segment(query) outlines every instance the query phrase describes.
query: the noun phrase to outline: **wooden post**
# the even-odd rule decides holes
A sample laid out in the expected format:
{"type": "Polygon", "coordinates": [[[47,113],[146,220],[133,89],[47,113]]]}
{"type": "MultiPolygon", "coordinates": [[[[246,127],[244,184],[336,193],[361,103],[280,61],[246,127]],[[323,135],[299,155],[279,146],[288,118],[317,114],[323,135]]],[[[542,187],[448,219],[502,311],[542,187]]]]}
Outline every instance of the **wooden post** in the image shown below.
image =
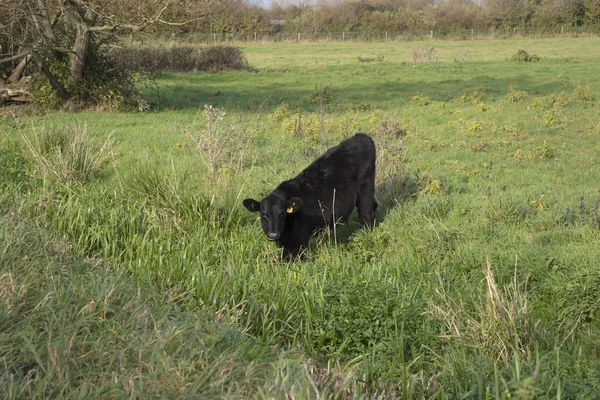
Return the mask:
{"type": "Polygon", "coordinates": [[[431,29],[430,36],[432,40],[434,36],[434,31],[432,30],[431,29]]]}
{"type": "Polygon", "coordinates": [[[345,40],[345,32],[343,32],[343,43],[345,40]]]}

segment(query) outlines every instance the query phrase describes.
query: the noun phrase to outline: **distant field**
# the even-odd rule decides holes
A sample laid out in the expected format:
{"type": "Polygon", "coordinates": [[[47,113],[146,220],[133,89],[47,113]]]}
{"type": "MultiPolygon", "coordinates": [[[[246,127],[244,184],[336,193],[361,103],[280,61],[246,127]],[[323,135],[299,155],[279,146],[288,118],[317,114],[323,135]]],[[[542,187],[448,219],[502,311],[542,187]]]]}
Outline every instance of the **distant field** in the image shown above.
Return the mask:
{"type": "MultiPolygon", "coordinates": [[[[600,46],[600,38],[522,40],[242,45],[255,72],[226,72],[211,74],[162,74],[141,89],[156,110],[142,113],[62,112],[0,120],[0,176],[3,212],[14,209],[65,239],[77,258],[101,259],[143,281],[149,277],[169,305],[175,298],[183,309],[208,311],[262,345],[269,345],[302,366],[277,373],[261,371],[263,396],[329,397],[367,394],[393,398],[591,398],[600,392],[600,46]],[[263,196],[283,180],[294,176],[322,151],[358,131],[372,134],[378,149],[377,197],[380,203],[375,230],[361,233],[355,217],[346,225],[318,236],[304,260],[290,265],[278,262],[278,253],[264,237],[257,218],[242,207],[241,198],[263,196]],[[52,151],[51,138],[64,133],[79,137],[84,144],[52,151]],[[520,49],[538,61],[511,61],[520,49]]],[[[0,360],[1,377],[11,375],[18,388],[28,380],[0,342],[0,360]]],[[[145,393],[177,393],[149,384],[145,393]]],[[[247,384],[240,393],[253,397],[247,384]]],[[[64,387],[77,388],[74,379],[64,387]]],[[[260,346],[260,360],[268,359],[260,346]]],[[[190,388],[199,383],[185,379],[190,388]]]]}

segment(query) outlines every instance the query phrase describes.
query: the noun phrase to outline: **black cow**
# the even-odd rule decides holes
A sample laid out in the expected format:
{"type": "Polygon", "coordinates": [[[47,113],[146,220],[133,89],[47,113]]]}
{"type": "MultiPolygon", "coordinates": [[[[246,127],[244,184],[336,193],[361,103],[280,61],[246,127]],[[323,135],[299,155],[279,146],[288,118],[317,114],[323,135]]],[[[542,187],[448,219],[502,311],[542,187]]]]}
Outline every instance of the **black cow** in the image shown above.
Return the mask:
{"type": "Polygon", "coordinates": [[[312,234],[317,230],[326,226],[333,227],[334,223],[347,220],[356,205],[361,224],[365,229],[373,226],[377,206],[374,194],[375,186],[375,167],[376,153],[373,140],[365,134],[360,133],[343,141],[338,145],[328,150],[314,161],[295,178],[283,182],[271,193],[259,202],[250,198],[243,200],[243,204],[250,212],[260,212],[261,224],[267,238],[283,248],[283,256],[288,260],[296,257],[302,249],[306,248],[312,234]]]}

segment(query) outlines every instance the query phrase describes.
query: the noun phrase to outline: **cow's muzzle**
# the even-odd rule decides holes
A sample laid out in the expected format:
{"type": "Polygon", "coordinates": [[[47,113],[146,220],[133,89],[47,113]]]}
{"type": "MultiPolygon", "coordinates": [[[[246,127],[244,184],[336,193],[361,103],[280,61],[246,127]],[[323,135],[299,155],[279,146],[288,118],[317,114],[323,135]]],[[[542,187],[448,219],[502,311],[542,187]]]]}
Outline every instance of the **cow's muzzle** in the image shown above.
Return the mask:
{"type": "Polygon", "coordinates": [[[281,236],[280,233],[274,232],[270,232],[266,234],[268,235],[267,236],[268,240],[273,241],[278,240],[280,237],[281,236]]]}

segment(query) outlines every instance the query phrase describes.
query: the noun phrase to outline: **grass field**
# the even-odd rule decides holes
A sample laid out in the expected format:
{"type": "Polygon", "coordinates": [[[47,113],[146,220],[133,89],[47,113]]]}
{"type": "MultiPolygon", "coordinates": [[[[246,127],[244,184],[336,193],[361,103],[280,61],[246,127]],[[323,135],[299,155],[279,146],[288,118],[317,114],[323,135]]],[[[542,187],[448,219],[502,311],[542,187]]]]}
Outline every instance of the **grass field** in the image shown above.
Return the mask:
{"type": "Polygon", "coordinates": [[[244,49],[255,72],[224,72],[212,74],[162,74],[141,89],[156,110],[142,113],[55,112],[40,116],[3,117],[0,140],[0,207],[4,216],[0,225],[0,390],[11,398],[44,397],[353,398],[596,398],[600,390],[600,84],[600,38],[379,43],[244,45],[244,49]],[[327,148],[358,131],[370,133],[377,144],[377,227],[362,233],[354,215],[347,224],[318,236],[302,261],[290,264],[278,262],[279,254],[264,237],[256,216],[243,209],[241,198],[262,196],[299,172],[327,148]],[[510,60],[520,49],[540,58],[533,63],[510,60]]]}

